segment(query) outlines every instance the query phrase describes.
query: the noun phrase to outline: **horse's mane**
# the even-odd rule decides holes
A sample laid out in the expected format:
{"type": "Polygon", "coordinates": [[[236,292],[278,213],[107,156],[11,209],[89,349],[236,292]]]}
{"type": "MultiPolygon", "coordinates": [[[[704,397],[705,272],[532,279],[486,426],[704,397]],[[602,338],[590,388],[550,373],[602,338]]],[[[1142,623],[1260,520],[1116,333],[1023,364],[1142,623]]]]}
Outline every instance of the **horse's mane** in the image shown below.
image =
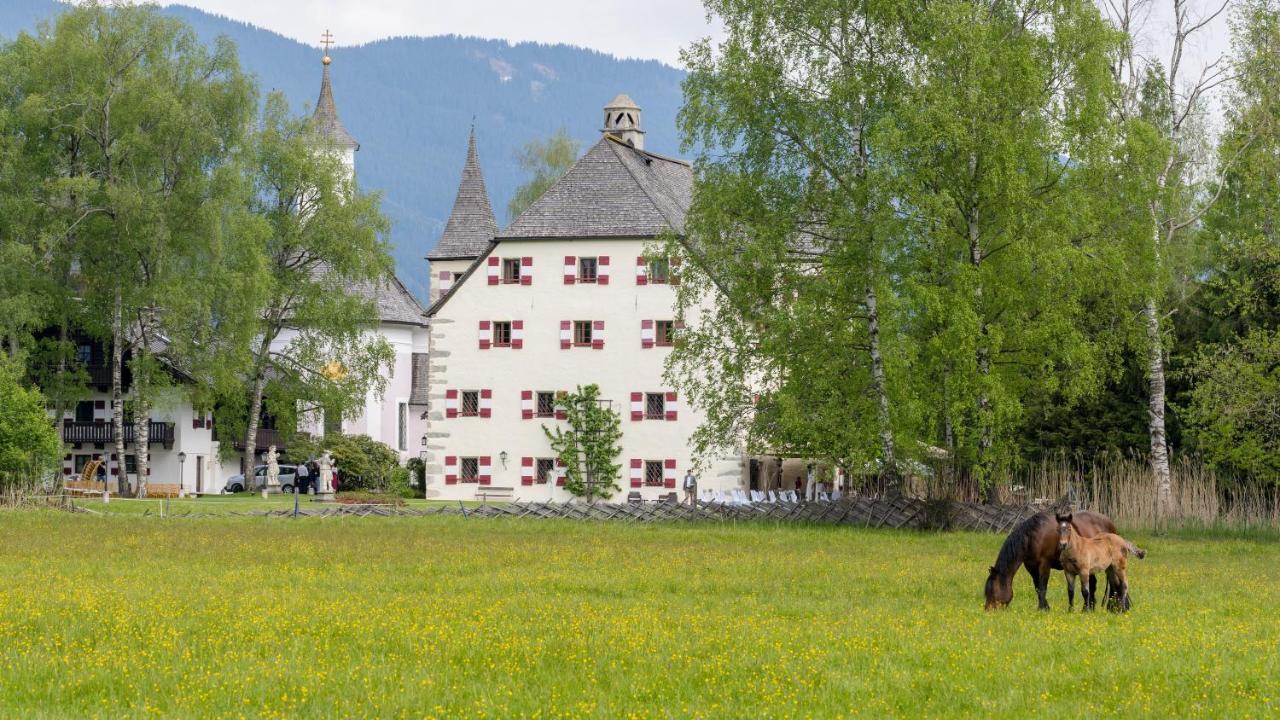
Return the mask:
{"type": "Polygon", "coordinates": [[[1002,577],[1006,577],[1016,572],[1019,565],[1027,555],[1032,537],[1041,524],[1048,519],[1048,514],[1038,512],[1017,525],[1007,537],[1000,550],[992,571],[1002,577]]]}

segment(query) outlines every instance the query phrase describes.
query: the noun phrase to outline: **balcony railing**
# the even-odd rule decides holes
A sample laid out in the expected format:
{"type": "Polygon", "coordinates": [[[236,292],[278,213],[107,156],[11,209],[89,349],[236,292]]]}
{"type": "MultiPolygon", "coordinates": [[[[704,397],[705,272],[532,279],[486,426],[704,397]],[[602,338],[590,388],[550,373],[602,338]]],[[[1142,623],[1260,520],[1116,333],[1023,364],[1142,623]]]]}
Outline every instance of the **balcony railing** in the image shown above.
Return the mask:
{"type": "MultiPolygon", "coordinates": [[[[64,421],[62,431],[63,441],[69,443],[81,443],[110,444],[115,442],[114,424],[107,422],[86,422],[64,421]]],[[[151,421],[149,425],[149,443],[171,448],[174,442],[174,423],[151,421]]],[[[136,428],[134,424],[130,423],[124,426],[124,443],[135,443],[136,428]]]]}
{"type": "MultiPolygon", "coordinates": [[[[256,433],[255,439],[256,450],[261,453],[272,445],[276,446],[277,450],[283,450],[287,446],[279,430],[267,428],[259,428],[256,433]]],[[[243,434],[239,434],[233,440],[233,447],[237,450],[243,451],[245,448],[244,438],[243,434]]]]}

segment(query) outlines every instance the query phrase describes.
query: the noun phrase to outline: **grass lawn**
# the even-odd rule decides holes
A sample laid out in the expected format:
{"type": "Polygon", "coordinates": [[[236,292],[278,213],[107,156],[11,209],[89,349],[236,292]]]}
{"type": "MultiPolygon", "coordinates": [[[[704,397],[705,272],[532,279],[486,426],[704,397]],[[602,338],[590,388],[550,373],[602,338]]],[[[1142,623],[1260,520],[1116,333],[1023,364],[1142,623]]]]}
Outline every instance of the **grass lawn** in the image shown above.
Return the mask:
{"type": "Polygon", "coordinates": [[[1067,614],[1061,573],[1051,583],[1052,612],[1038,613],[1028,577],[1020,575],[1010,611],[982,612],[981,587],[1002,538],[975,534],[924,534],[830,528],[662,526],[451,518],[179,519],[134,516],[74,516],[50,511],[0,513],[0,717],[688,717],[988,716],[993,717],[1275,717],[1280,710],[1280,546],[1268,540],[1134,537],[1151,555],[1130,565],[1135,608],[1128,616],[1067,614]]]}

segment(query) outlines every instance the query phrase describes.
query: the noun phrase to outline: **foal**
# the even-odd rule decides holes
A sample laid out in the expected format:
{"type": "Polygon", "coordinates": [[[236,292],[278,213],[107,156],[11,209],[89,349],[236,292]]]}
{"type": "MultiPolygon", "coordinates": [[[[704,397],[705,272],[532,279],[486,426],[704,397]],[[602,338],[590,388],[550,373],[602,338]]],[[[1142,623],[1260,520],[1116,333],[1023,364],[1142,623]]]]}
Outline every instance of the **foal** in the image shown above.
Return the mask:
{"type": "Polygon", "coordinates": [[[1145,557],[1145,551],[1115,533],[1105,533],[1089,538],[1081,536],[1073,526],[1071,513],[1057,513],[1059,559],[1067,578],[1070,599],[1076,578],[1080,577],[1085,610],[1090,607],[1093,599],[1088,590],[1090,580],[1093,575],[1101,571],[1106,571],[1109,585],[1116,591],[1112,599],[1111,608],[1123,612],[1129,608],[1128,587],[1126,569],[1128,555],[1134,555],[1141,559],[1145,557]]]}

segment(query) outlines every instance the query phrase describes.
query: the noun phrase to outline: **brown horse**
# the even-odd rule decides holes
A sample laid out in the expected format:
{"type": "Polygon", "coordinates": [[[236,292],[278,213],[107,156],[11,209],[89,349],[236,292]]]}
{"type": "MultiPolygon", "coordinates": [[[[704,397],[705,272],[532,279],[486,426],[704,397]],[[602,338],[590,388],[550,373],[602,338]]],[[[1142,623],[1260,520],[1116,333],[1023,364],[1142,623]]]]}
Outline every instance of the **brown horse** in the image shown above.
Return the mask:
{"type": "MultiPolygon", "coordinates": [[[[1045,511],[1032,516],[1018,525],[1007,537],[999,552],[995,565],[990,567],[985,589],[986,609],[1004,608],[1011,602],[1013,595],[1013,579],[1019,567],[1024,567],[1031,576],[1037,591],[1040,609],[1048,611],[1049,607],[1046,597],[1048,581],[1052,570],[1062,570],[1059,558],[1057,528],[1054,517],[1045,511]]],[[[1090,537],[1106,532],[1113,533],[1117,530],[1114,524],[1107,516],[1089,511],[1074,512],[1072,523],[1081,536],[1090,537]]],[[[1097,579],[1091,578],[1089,592],[1084,598],[1088,602],[1092,601],[1097,579]]],[[[1068,598],[1071,605],[1074,601],[1074,586],[1068,586],[1068,598]]],[[[1108,596],[1114,593],[1114,588],[1108,588],[1108,596]]]]}
{"type": "Polygon", "coordinates": [[[1109,609],[1123,612],[1129,609],[1127,573],[1127,555],[1134,555],[1140,559],[1145,558],[1146,552],[1116,533],[1103,533],[1087,538],[1082,536],[1073,525],[1073,514],[1059,512],[1056,516],[1058,531],[1058,545],[1060,561],[1067,579],[1069,599],[1077,577],[1080,577],[1085,610],[1093,608],[1092,587],[1096,587],[1095,573],[1106,571],[1109,588],[1114,588],[1114,596],[1109,598],[1109,609]],[[1086,590],[1086,577],[1090,586],[1086,590]]]}

